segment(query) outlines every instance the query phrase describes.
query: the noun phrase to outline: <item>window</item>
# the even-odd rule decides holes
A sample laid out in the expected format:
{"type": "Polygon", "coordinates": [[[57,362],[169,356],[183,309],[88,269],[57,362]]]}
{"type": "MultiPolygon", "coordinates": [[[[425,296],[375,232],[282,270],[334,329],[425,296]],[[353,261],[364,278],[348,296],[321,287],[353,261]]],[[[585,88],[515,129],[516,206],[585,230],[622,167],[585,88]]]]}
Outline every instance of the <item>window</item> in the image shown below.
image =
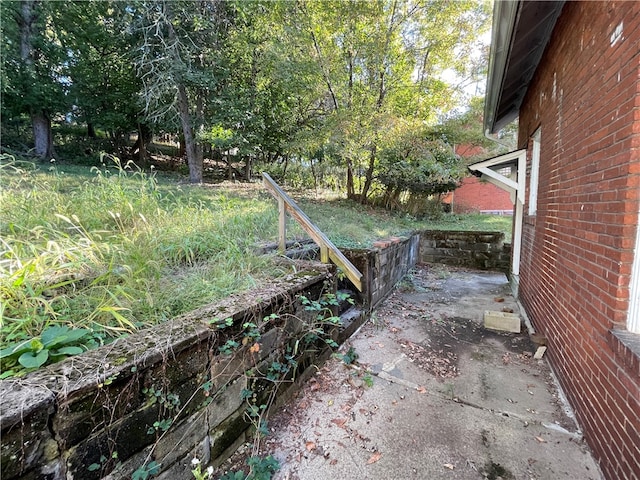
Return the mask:
{"type": "Polygon", "coordinates": [[[531,162],[528,209],[528,214],[531,216],[536,215],[537,209],[538,187],[539,170],[540,160],[540,139],[541,137],[540,128],[532,135],[533,143],[531,162]]]}
{"type": "Polygon", "coordinates": [[[511,176],[512,171],[512,167],[511,166],[507,166],[505,167],[499,168],[497,171],[499,174],[504,176],[508,178],[512,177],[511,176]]]}

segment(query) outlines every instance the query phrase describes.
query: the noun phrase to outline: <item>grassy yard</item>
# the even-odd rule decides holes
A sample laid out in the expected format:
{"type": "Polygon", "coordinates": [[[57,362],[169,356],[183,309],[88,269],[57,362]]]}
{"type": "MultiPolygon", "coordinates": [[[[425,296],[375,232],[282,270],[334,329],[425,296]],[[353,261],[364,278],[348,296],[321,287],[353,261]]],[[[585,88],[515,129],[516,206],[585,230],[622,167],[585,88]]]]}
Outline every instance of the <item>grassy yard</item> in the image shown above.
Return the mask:
{"type": "MultiPolygon", "coordinates": [[[[167,319],[238,291],[245,290],[286,273],[285,268],[253,252],[257,243],[277,241],[277,204],[260,184],[227,183],[197,186],[180,183],[180,177],[169,175],[152,175],[113,164],[94,168],[61,165],[41,166],[14,162],[5,157],[0,165],[0,285],[2,302],[0,306],[1,348],[36,337],[51,325],[87,329],[90,346],[108,342],[112,338],[167,319]]],[[[377,239],[421,229],[490,230],[510,231],[511,217],[445,215],[439,222],[423,222],[338,199],[318,198],[293,194],[307,214],[339,247],[367,247],[377,239]]],[[[290,236],[302,236],[301,229],[290,221],[290,236]]]]}

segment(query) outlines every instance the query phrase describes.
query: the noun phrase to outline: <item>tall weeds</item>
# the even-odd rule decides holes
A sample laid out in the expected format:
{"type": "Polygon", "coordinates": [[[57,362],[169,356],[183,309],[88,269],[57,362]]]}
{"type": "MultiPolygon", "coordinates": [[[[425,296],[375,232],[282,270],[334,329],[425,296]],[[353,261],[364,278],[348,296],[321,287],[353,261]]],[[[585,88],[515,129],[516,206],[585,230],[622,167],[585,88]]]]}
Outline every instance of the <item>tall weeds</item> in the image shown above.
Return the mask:
{"type": "Polygon", "coordinates": [[[100,169],[94,168],[89,175],[65,175],[54,165],[45,173],[4,155],[0,160],[0,237],[0,347],[39,335],[47,326],[58,325],[91,329],[97,342],[156,323],[239,290],[249,288],[272,272],[266,259],[253,255],[253,246],[257,241],[276,238],[277,214],[274,204],[267,200],[241,198],[222,192],[197,200],[190,190],[159,185],[155,177],[108,158],[100,169]]]}

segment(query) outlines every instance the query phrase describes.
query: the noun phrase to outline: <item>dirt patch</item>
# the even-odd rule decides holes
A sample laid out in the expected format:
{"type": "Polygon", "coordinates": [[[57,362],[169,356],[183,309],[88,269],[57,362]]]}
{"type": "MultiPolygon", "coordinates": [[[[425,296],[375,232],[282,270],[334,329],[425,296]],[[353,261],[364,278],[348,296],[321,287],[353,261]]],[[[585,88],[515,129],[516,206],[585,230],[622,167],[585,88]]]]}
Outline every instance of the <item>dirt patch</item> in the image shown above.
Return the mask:
{"type": "Polygon", "coordinates": [[[449,350],[440,349],[434,350],[412,342],[408,340],[399,340],[400,345],[404,348],[405,353],[413,363],[432,374],[440,379],[452,378],[458,376],[459,372],[457,366],[458,357],[451,349],[450,345],[443,345],[449,350]]]}

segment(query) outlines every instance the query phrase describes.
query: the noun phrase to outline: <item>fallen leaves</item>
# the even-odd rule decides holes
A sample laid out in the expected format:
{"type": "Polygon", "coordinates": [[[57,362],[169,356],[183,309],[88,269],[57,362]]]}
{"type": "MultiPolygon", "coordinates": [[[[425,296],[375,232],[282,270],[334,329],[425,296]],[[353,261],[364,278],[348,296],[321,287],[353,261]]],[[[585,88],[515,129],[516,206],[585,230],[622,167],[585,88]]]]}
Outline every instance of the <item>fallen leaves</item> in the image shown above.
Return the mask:
{"type": "Polygon", "coordinates": [[[333,419],[330,422],[336,425],[340,428],[345,428],[345,424],[347,421],[347,419],[337,418],[333,419]]]}
{"type": "Polygon", "coordinates": [[[305,447],[308,452],[310,452],[316,449],[317,448],[316,443],[311,441],[307,441],[305,444],[305,447]]]}
{"type": "Polygon", "coordinates": [[[421,345],[407,340],[400,340],[399,342],[404,349],[406,354],[413,363],[440,378],[453,378],[459,376],[459,372],[455,364],[457,361],[457,355],[451,351],[442,349],[436,350],[432,349],[428,349],[421,345]]]}
{"type": "Polygon", "coordinates": [[[367,464],[369,465],[375,463],[379,461],[382,455],[381,452],[376,452],[367,460],[367,464]]]}
{"type": "Polygon", "coordinates": [[[416,388],[417,392],[422,394],[426,394],[427,392],[426,388],[424,386],[420,386],[416,388]]]}

